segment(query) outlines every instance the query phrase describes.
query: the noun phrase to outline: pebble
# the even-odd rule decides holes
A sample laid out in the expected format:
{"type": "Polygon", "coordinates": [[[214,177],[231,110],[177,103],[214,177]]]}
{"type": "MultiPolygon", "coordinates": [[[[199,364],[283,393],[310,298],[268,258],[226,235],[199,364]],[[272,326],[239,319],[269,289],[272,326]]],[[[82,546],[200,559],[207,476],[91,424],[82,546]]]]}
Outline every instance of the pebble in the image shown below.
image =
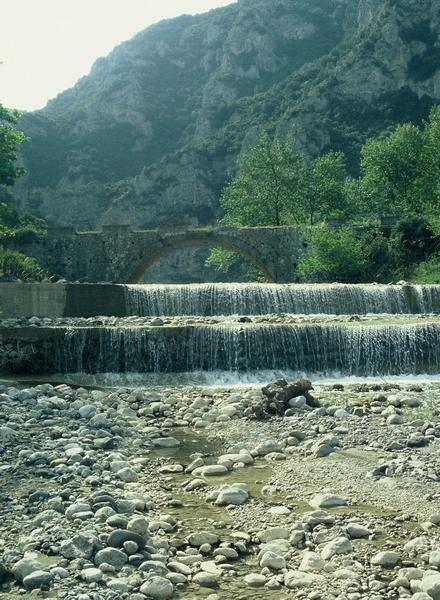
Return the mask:
{"type": "Polygon", "coordinates": [[[223,465],[208,465],[206,466],[198,467],[192,471],[192,475],[196,477],[201,476],[217,476],[226,475],[228,472],[228,468],[223,465]]]}
{"type": "Polygon", "coordinates": [[[357,523],[349,523],[346,528],[346,532],[351,539],[357,539],[367,537],[371,534],[370,530],[362,525],[357,523]]]}
{"type": "Polygon", "coordinates": [[[379,565],[385,567],[391,568],[395,566],[400,560],[400,556],[398,553],[391,551],[383,551],[374,555],[371,559],[371,563],[374,565],[379,565]]]}
{"type": "Polygon", "coordinates": [[[295,589],[315,587],[325,581],[325,579],[322,575],[311,573],[307,573],[297,570],[290,570],[285,573],[284,578],[284,584],[287,588],[291,589],[295,589]]]}
{"type": "Polygon", "coordinates": [[[349,539],[345,537],[338,537],[333,540],[327,543],[324,547],[321,552],[321,557],[325,560],[329,560],[333,556],[337,554],[345,554],[353,552],[353,547],[349,539]]]}
{"type": "MultiPolygon", "coordinates": [[[[416,522],[409,506],[401,519],[363,512],[353,479],[336,489],[347,491],[347,498],[324,487],[331,485],[327,470],[346,460],[346,450],[353,446],[372,457],[375,464],[386,465],[380,477],[412,477],[424,485],[437,466],[433,452],[407,450],[415,440],[431,443],[434,451],[440,428],[433,417],[409,418],[405,394],[393,404],[382,400],[377,415],[372,417],[368,403],[360,418],[353,419],[352,407],[346,406],[338,417],[339,404],[327,414],[325,406],[316,410],[308,409],[261,424],[261,435],[247,447],[237,434],[231,442],[225,435],[224,448],[215,459],[202,443],[190,457],[178,449],[182,443],[168,434],[175,428],[208,424],[209,430],[197,433],[205,443],[212,433],[220,439],[258,392],[186,392],[146,390],[97,391],[47,387],[38,392],[22,395],[12,411],[0,383],[0,404],[4,415],[4,440],[0,431],[2,460],[35,479],[18,497],[5,496],[7,533],[20,531],[20,543],[26,551],[24,558],[2,535],[3,557],[0,566],[0,581],[14,593],[20,584],[27,592],[48,587],[63,600],[101,600],[170,598],[192,594],[191,582],[205,589],[193,593],[219,600],[226,593],[230,578],[237,577],[249,588],[264,588],[247,594],[274,594],[281,598],[292,593],[301,600],[373,600],[398,597],[435,598],[440,585],[440,550],[437,545],[439,514],[416,522]],[[292,465],[310,464],[311,478],[305,490],[321,491],[310,499],[311,511],[303,512],[303,502],[310,496],[286,489],[280,474],[290,483],[292,465]],[[212,469],[227,480],[252,480],[252,490],[261,489],[264,495],[251,498],[249,484],[236,482],[222,485],[201,479],[212,469]],[[407,520],[419,529],[419,536],[404,544],[397,535],[407,520]],[[369,537],[381,551],[374,555],[373,545],[350,541],[369,537]],[[323,509],[347,505],[350,496],[354,507],[342,512],[323,509]],[[339,455],[323,461],[315,459],[342,449],[339,455]],[[314,487],[314,475],[326,481],[322,488],[314,487]],[[7,577],[8,568],[15,572],[18,584],[7,577]],[[289,460],[284,466],[263,461],[289,460]],[[379,424],[372,436],[371,417],[379,424]],[[255,568],[254,556],[262,572],[248,573],[255,568]],[[31,570],[20,578],[20,565],[31,570]],[[377,567],[396,568],[391,574],[377,567]],[[207,593],[220,585],[218,594],[207,593]],[[200,532],[196,525],[200,507],[200,532]],[[382,558],[395,554],[396,561],[382,558]],[[203,505],[205,498],[216,506],[203,505]],[[173,515],[164,514],[168,506],[173,515]]],[[[431,507],[438,501],[434,486],[428,482],[431,507]]]]}
{"type": "Polygon", "coordinates": [[[82,578],[88,583],[92,583],[101,581],[103,578],[103,574],[101,570],[97,568],[95,568],[89,567],[91,568],[84,569],[81,573],[82,578]]]}
{"type": "Polygon", "coordinates": [[[267,567],[271,569],[280,570],[286,568],[286,563],[285,559],[274,552],[270,551],[265,551],[261,557],[259,563],[262,568],[267,567]]]}
{"type": "Polygon", "coordinates": [[[168,600],[172,598],[174,594],[174,587],[172,583],[167,579],[163,577],[159,576],[154,576],[143,584],[140,588],[140,592],[145,595],[152,598],[154,600],[168,600]]]}
{"type": "Polygon", "coordinates": [[[47,587],[52,582],[53,578],[52,574],[46,571],[40,570],[36,570],[31,573],[27,575],[23,578],[23,585],[27,590],[31,590],[43,587],[47,587]]]}
{"type": "Polygon", "coordinates": [[[248,501],[250,493],[249,488],[246,484],[237,483],[230,486],[225,486],[220,489],[217,497],[214,503],[219,506],[236,505],[240,505],[244,504],[248,501]]]}
{"type": "Polygon", "coordinates": [[[195,532],[189,535],[187,539],[188,539],[188,543],[192,546],[199,547],[204,544],[208,544],[213,545],[218,544],[219,540],[218,536],[210,532],[203,531],[201,532],[195,532]]]}
{"type": "Polygon", "coordinates": [[[250,573],[244,577],[244,581],[246,585],[250,587],[257,588],[263,587],[266,583],[267,581],[266,577],[260,574],[256,573],[250,573]]]}
{"type": "Polygon", "coordinates": [[[43,566],[36,558],[33,554],[26,555],[20,560],[14,564],[12,568],[12,572],[15,577],[18,581],[23,581],[24,578],[34,572],[38,571],[45,570],[43,566]]]}
{"type": "Polygon", "coordinates": [[[116,548],[122,548],[125,542],[131,541],[135,543],[137,547],[135,551],[138,549],[143,549],[145,545],[145,540],[143,536],[133,531],[122,529],[117,529],[112,532],[108,538],[107,542],[108,546],[116,548]]]}
{"type": "Polygon", "coordinates": [[[193,582],[203,587],[208,588],[214,588],[218,587],[219,581],[218,576],[210,573],[204,572],[200,572],[193,576],[193,582]]]}
{"type": "Polygon", "coordinates": [[[98,551],[95,556],[95,564],[98,566],[102,564],[102,563],[106,563],[114,567],[119,568],[123,566],[127,561],[127,555],[119,549],[113,548],[105,548],[98,551]]]}
{"type": "Polygon", "coordinates": [[[314,508],[327,508],[347,505],[347,500],[343,497],[335,494],[327,493],[319,494],[313,497],[309,502],[310,506],[314,508]]]}

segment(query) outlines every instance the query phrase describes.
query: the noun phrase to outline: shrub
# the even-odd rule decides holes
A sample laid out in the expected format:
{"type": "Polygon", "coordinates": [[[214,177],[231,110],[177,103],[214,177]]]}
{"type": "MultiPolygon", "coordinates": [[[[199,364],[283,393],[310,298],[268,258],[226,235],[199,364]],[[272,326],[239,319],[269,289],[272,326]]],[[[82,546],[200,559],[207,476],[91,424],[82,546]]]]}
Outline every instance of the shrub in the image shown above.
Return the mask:
{"type": "Polygon", "coordinates": [[[47,272],[41,268],[37,261],[33,258],[25,255],[19,252],[7,249],[0,246],[0,280],[4,279],[7,280],[15,279],[30,280],[40,280],[47,277],[47,272]]]}
{"type": "Polygon", "coordinates": [[[371,267],[370,252],[365,237],[356,233],[353,228],[348,226],[335,229],[322,224],[315,229],[308,240],[310,251],[299,262],[298,272],[302,282],[357,282],[364,281],[370,277],[371,267]]]}
{"type": "Polygon", "coordinates": [[[440,254],[438,254],[420,263],[413,269],[410,279],[412,283],[421,284],[440,284],[440,254]]]}

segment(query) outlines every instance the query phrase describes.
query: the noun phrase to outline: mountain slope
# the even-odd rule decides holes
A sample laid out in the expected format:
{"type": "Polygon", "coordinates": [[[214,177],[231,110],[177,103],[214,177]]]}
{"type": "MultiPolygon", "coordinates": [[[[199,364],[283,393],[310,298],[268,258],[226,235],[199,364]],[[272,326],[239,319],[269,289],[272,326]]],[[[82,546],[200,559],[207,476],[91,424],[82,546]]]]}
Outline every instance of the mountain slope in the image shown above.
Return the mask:
{"type": "Polygon", "coordinates": [[[156,24],[115,49],[108,57],[98,60],[89,75],[48,104],[44,110],[23,116],[22,127],[33,139],[22,151],[28,174],[18,187],[17,200],[56,224],[74,223],[84,227],[105,223],[133,222],[136,226],[212,223],[219,214],[218,196],[227,177],[233,173],[237,156],[246,150],[264,128],[282,137],[293,133],[299,145],[311,155],[333,148],[346,151],[351,170],[356,173],[358,149],[363,140],[403,121],[420,122],[440,98],[440,5],[434,0],[245,0],[195,17],[186,16],[156,24]]]}

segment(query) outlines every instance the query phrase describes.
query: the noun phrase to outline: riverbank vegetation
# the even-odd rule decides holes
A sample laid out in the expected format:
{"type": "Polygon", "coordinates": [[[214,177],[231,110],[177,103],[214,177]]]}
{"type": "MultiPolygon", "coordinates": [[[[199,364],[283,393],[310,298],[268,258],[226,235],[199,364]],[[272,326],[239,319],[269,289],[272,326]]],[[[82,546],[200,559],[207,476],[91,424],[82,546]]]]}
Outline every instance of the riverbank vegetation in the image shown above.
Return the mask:
{"type": "MultiPolygon", "coordinates": [[[[421,127],[406,123],[380,137],[368,140],[361,149],[361,172],[359,178],[350,177],[346,169],[344,153],[328,152],[311,161],[295,147],[294,139],[280,141],[263,134],[250,152],[240,160],[236,177],[225,187],[220,200],[225,214],[219,224],[230,226],[271,226],[294,225],[311,226],[303,239],[310,251],[299,261],[298,280],[306,282],[340,281],[345,282],[385,282],[406,278],[418,283],[439,283],[440,277],[440,105],[432,109],[429,120],[421,127]]],[[[206,263],[225,272],[243,261],[235,252],[215,248],[206,263]]]]}
{"type": "Polygon", "coordinates": [[[48,275],[38,264],[36,260],[8,247],[12,242],[24,242],[44,235],[46,231],[44,221],[28,214],[21,214],[11,205],[12,199],[9,191],[19,177],[24,173],[24,169],[18,164],[18,153],[20,145],[27,141],[27,137],[15,127],[20,113],[14,110],[9,110],[0,105],[0,280],[9,279],[40,280],[48,275]]]}

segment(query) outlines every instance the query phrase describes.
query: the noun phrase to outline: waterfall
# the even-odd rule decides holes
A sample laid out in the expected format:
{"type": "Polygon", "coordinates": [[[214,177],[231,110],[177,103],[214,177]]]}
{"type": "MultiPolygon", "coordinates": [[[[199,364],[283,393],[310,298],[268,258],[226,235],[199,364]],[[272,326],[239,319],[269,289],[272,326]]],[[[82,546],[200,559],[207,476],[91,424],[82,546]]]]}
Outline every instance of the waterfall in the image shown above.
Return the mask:
{"type": "Polygon", "coordinates": [[[187,285],[124,285],[127,315],[151,316],[178,315],[210,316],[221,315],[251,315],[281,313],[306,314],[366,314],[371,313],[382,314],[417,314],[440,313],[440,285],[413,286],[357,285],[329,284],[321,285],[275,284],[189,284],[187,285]]]}
{"type": "Polygon", "coordinates": [[[413,325],[351,326],[347,325],[255,325],[240,327],[212,326],[197,326],[146,328],[80,328],[57,337],[55,342],[54,369],[63,372],[170,372],[223,370],[236,371],[271,369],[286,369],[303,372],[323,373],[338,372],[344,375],[379,375],[433,373],[440,371],[440,324],[421,324],[413,325]]]}

